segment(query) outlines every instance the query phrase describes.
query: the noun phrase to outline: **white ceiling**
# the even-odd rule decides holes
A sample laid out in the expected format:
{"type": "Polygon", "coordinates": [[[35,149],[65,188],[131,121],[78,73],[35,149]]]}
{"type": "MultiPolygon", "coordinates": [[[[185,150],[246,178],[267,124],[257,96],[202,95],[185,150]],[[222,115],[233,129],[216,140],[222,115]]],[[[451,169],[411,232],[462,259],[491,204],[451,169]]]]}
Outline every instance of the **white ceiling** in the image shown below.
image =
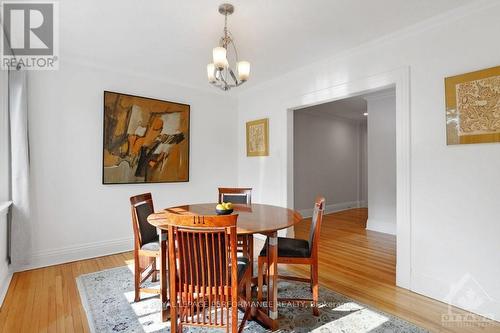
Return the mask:
{"type": "Polygon", "coordinates": [[[339,117],[351,120],[366,120],[366,116],[364,116],[364,113],[367,112],[367,103],[365,99],[361,96],[353,97],[335,101],[304,108],[294,112],[302,112],[318,116],[330,116],[339,117]]]}
{"type": "MultiPolygon", "coordinates": [[[[216,11],[221,0],[65,0],[60,2],[60,44],[62,60],[85,61],[112,68],[157,77],[184,85],[206,88],[206,64],[211,61],[211,50],[217,43],[223,28],[223,17],[216,11]]],[[[443,12],[476,0],[266,0],[230,0],[235,6],[235,13],[229,17],[229,27],[235,38],[241,60],[248,60],[252,63],[250,85],[270,79],[293,69],[398,30],[443,12]]]]}

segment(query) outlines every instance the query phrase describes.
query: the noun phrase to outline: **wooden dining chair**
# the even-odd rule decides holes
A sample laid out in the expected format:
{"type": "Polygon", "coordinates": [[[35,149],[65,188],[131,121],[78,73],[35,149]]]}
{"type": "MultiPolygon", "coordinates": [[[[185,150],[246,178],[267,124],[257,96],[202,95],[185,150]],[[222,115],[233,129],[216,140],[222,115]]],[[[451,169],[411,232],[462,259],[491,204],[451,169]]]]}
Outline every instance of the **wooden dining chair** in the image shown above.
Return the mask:
{"type": "Polygon", "coordinates": [[[155,227],[148,223],[147,218],[150,214],[154,213],[154,207],[151,192],[130,197],[133,230],[134,234],[134,266],[135,302],[140,301],[140,292],[153,293],[158,294],[160,290],[149,288],[142,288],[141,285],[151,276],[153,282],[158,281],[159,270],[157,268],[156,258],[160,257],[160,249],[159,238],[155,227]]]}
{"type": "MultiPolygon", "coordinates": [[[[312,292],[313,312],[315,316],[319,316],[319,311],[317,305],[319,293],[318,270],[318,245],[320,237],[320,231],[323,215],[325,205],[325,201],[324,197],[318,197],[315,202],[310,230],[309,240],[305,240],[292,238],[278,237],[278,264],[293,264],[310,265],[310,278],[308,279],[294,276],[278,275],[278,279],[306,282],[310,283],[312,292]]],[[[267,241],[260,253],[258,260],[258,283],[257,298],[260,303],[262,300],[262,289],[264,282],[264,267],[267,263],[267,241]]],[[[299,301],[297,298],[292,301],[299,301]]],[[[305,300],[310,301],[310,299],[302,299],[305,300]]]]}
{"type": "MultiPolygon", "coordinates": [[[[223,187],[219,187],[218,190],[219,193],[218,198],[218,203],[226,202],[230,202],[237,205],[251,205],[252,201],[251,199],[252,195],[252,188],[239,188],[223,187]]],[[[253,263],[254,258],[253,249],[253,235],[242,235],[238,237],[238,251],[242,253],[246,257],[253,263]]],[[[251,270],[251,274],[253,277],[253,264],[252,264],[250,270],[251,270]]]]}
{"type": "Polygon", "coordinates": [[[252,188],[240,188],[218,187],[219,194],[218,203],[225,202],[230,202],[234,204],[239,204],[250,205],[251,203],[252,188]]]}
{"type": "Polygon", "coordinates": [[[239,329],[241,332],[250,313],[250,295],[245,292],[250,290],[249,262],[247,258],[237,256],[236,246],[237,238],[236,230],[237,215],[211,216],[168,214],[169,225],[168,230],[170,286],[170,300],[171,332],[182,332],[183,326],[202,326],[216,328],[223,328],[234,333],[238,332],[238,305],[242,305],[246,311],[239,329]],[[239,290],[245,295],[240,297],[239,290]]]}

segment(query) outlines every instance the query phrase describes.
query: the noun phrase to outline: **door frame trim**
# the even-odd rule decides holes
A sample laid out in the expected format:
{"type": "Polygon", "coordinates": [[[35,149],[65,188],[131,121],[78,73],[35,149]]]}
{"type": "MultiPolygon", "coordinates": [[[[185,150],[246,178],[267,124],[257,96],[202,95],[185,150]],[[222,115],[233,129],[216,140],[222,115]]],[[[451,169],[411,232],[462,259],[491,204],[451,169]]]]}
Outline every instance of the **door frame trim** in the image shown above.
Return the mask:
{"type": "Polygon", "coordinates": [[[410,68],[406,66],[386,72],[365,77],[308,93],[289,100],[286,115],[286,129],[283,136],[286,148],[286,157],[283,161],[283,170],[286,170],[283,182],[286,186],[285,200],[288,207],[293,208],[294,204],[293,163],[294,159],[293,152],[293,111],[319,104],[375,92],[390,88],[395,88],[396,96],[396,145],[397,201],[396,218],[397,222],[396,277],[396,286],[411,290],[411,269],[413,260],[412,255],[413,251],[412,246],[411,187],[411,129],[410,106],[410,68]]]}

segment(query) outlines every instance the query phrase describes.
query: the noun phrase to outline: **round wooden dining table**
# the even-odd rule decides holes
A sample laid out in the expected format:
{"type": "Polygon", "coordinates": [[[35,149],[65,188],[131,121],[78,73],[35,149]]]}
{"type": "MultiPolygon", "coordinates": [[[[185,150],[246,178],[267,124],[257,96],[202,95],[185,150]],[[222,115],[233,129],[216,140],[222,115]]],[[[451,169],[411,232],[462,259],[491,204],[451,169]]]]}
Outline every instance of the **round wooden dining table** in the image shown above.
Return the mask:
{"type": "MultiPolygon", "coordinates": [[[[252,310],[252,317],[274,331],[278,329],[278,303],[277,284],[278,272],[277,268],[278,250],[277,231],[288,228],[303,220],[301,214],[294,210],[282,207],[263,204],[251,204],[249,205],[233,205],[234,210],[232,214],[238,214],[237,227],[237,235],[248,235],[253,242],[252,234],[263,234],[268,237],[267,246],[268,259],[267,268],[268,287],[267,288],[267,306],[260,305],[252,310]]],[[[162,320],[167,320],[168,316],[168,311],[166,267],[167,257],[166,234],[169,224],[167,214],[198,215],[215,215],[215,207],[218,203],[207,203],[205,204],[193,204],[170,207],[150,215],[148,218],[149,223],[161,230],[160,253],[160,284],[162,305],[162,320]]],[[[253,246],[250,246],[249,253],[252,258],[253,246]]]]}

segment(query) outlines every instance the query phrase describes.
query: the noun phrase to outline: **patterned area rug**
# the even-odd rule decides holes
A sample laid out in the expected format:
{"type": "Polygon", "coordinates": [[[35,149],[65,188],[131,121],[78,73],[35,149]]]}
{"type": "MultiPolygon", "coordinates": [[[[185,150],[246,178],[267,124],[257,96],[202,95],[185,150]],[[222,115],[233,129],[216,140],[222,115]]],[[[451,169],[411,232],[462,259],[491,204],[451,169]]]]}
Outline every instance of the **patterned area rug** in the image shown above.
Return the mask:
{"type": "MultiPolygon", "coordinates": [[[[159,296],[150,294],[143,294],[143,300],[137,303],[133,301],[134,297],[133,272],[130,267],[125,266],[79,276],[77,282],[80,294],[92,332],[170,332],[169,322],[162,323],[160,319],[160,303],[159,296]]],[[[324,288],[320,288],[320,317],[314,317],[310,308],[287,306],[279,308],[279,332],[341,332],[345,333],[350,332],[356,333],[423,332],[427,331],[401,319],[367,307],[342,295],[324,288]]],[[[293,298],[306,298],[310,297],[309,285],[304,283],[280,281],[278,290],[280,297],[293,298]]],[[[245,327],[245,332],[268,332],[255,321],[248,321],[245,327]]],[[[222,330],[190,328],[185,330],[191,332],[218,332],[222,330]]],[[[243,315],[240,310],[240,320],[243,315]]]]}

